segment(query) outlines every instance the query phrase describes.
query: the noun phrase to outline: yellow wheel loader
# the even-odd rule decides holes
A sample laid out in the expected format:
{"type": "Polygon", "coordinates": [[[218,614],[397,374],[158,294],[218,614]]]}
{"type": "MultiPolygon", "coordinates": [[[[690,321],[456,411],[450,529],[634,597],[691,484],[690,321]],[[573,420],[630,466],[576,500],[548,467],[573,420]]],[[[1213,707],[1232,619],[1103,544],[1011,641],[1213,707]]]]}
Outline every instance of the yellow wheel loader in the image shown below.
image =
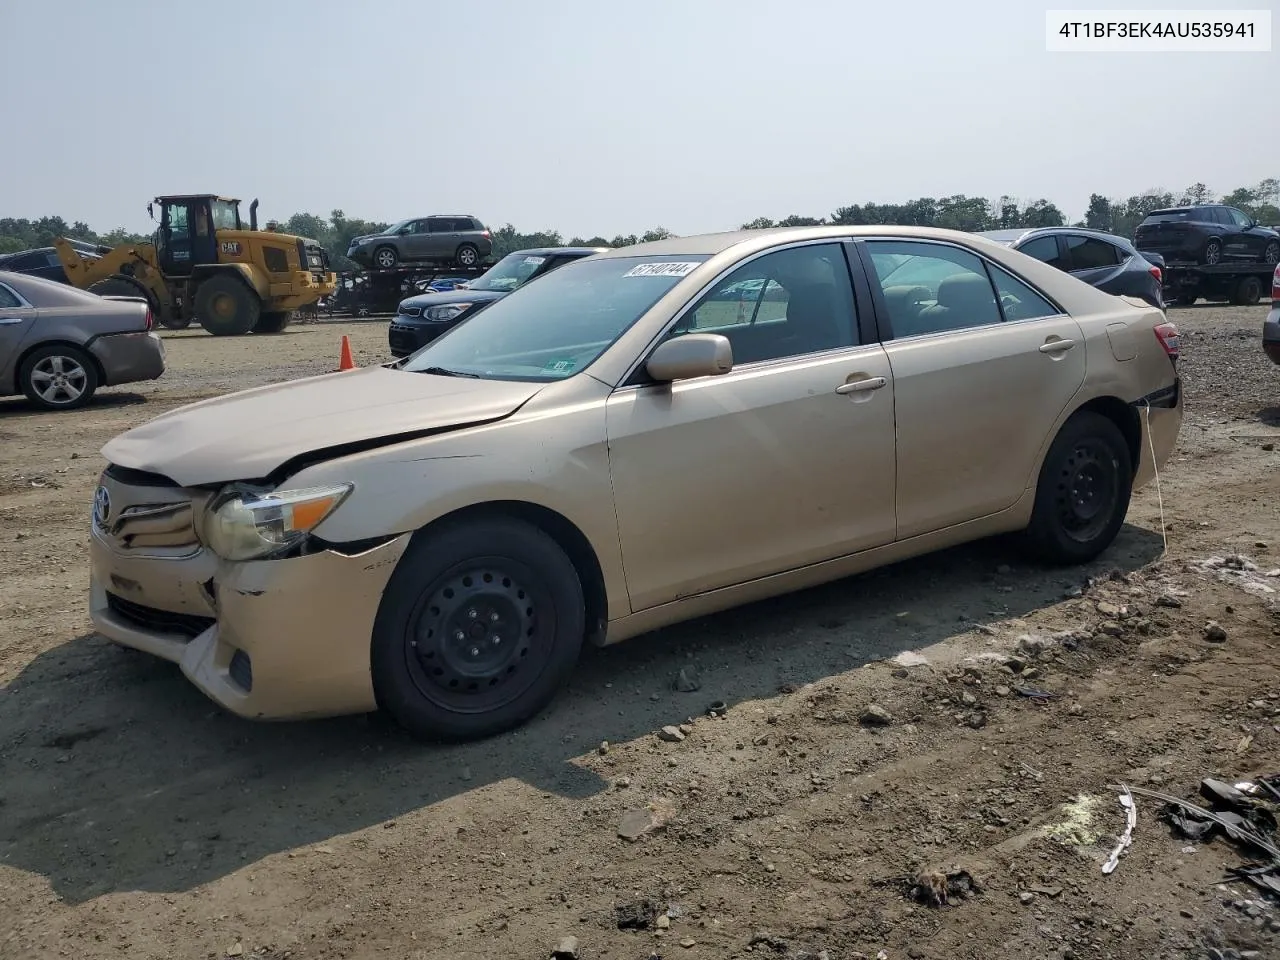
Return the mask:
{"type": "Polygon", "coordinates": [[[196,319],[206,331],[217,336],[280,332],[287,326],[296,310],[310,306],[336,291],[337,281],[326,252],[316,241],[257,228],[257,199],[250,206],[250,223],[246,229],[240,218],[239,201],[207,194],[158,197],[147,209],[155,220],[155,205],[159,205],[159,226],[150,243],[123,244],[96,258],[86,257],[65,237],[53,242],[71,285],[102,295],[142,296],[148,300],[158,323],[170,329],[183,329],[196,319]]]}

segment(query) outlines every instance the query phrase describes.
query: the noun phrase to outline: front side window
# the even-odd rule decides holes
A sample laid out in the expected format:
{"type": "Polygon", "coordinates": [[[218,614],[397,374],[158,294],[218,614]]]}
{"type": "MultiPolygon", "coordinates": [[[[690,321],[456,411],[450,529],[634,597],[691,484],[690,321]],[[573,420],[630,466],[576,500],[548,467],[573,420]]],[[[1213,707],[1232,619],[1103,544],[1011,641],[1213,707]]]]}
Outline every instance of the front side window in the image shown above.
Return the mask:
{"type": "Polygon", "coordinates": [[[400,369],[500,380],[550,382],[570,377],[588,368],[617,338],[635,324],[658,300],[708,258],[704,254],[586,259],[560,268],[498,300],[426,346],[403,363],[400,369]]]}
{"type": "Polygon", "coordinates": [[[866,241],[866,248],[872,259],[895,338],[941,333],[1000,323],[1003,319],[994,290],[981,259],[971,252],[941,244],[913,241],[866,241]]]}
{"type": "Polygon", "coordinates": [[[859,344],[856,313],[845,254],[840,243],[805,245],[768,254],[744,264],[717,284],[673,329],[672,336],[687,333],[718,333],[731,342],[735,365],[787,358],[859,344]]]}
{"type": "Polygon", "coordinates": [[[1241,211],[1233,208],[1227,208],[1227,212],[1236,225],[1243,228],[1247,228],[1251,226],[1251,221],[1249,217],[1241,211]]]}
{"type": "Polygon", "coordinates": [[[1073,270],[1095,269],[1118,265],[1120,261],[1119,250],[1112,244],[1097,238],[1079,235],[1070,235],[1065,238],[1070,255],[1073,270]]]}

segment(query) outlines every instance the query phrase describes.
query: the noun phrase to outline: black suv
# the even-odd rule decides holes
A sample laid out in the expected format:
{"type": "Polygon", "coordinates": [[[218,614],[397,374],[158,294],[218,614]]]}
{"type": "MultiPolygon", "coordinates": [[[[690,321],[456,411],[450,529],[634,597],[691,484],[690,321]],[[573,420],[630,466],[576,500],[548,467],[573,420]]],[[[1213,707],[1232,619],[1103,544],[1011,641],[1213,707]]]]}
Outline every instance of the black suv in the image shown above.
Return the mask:
{"type": "Polygon", "coordinates": [[[606,251],[608,247],[549,247],[520,250],[507,255],[480,277],[461,288],[446,292],[429,292],[410,297],[402,301],[388,331],[389,351],[397,358],[408,356],[489,304],[561,266],[606,251]]]}
{"type": "Polygon", "coordinates": [[[1169,208],[1151,212],[1135,230],[1135,245],[1140,252],[1150,251],[1162,254],[1167,261],[1212,265],[1228,262],[1256,262],[1275,265],[1280,259],[1280,233],[1273,229],[1259,225],[1255,219],[1237,208],[1215,204],[1169,208]]]}

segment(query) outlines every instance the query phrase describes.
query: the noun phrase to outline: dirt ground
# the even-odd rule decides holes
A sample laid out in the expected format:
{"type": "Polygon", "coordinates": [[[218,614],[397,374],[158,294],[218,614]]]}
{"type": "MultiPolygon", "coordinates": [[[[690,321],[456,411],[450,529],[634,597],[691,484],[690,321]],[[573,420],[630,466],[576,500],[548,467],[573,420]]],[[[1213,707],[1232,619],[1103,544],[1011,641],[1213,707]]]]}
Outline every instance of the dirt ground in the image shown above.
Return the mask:
{"type": "Polygon", "coordinates": [[[1244,862],[1224,840],[1193,846],[1156,819],[1160,803],[1140,796],[1133,846],[1110,876],[1100,870],[1125,821],[1115,783],[1192,796],[1201,777],[1237,778],[1280,770],[1280,575],[1280,434],[1280,374],[1259,351],[1263,307],[1173,309],[1182,332],[1188,409],[1179,452],[1160,482],[1137,496],[1119,543],[1097,564],[1064,572],[1024,566],[1007,542],[986,542],[587,653],[567,693],[526,729],[483,744],[446,748],[416,745],[379,717],[284,725],[248,724],[217,711],[168,664],[106,644],[88,629],[85,536],[103,442],[174,405],[230,390],[336,368],[340,333],[350,333],[359,363],[385,359],[385,323],[298,326],[278,337],[215,339],[196,330],[167,336],[170,371],[157,383],[110,390],[78,414],[35,414],[20,400],[0,400],[0,958],[546,958],[566,936],[589,958],[1084,958],[1280,957],[1280,909],[1243,884],[1221,885],[1224,867],[1244,862]],[[929,867],[968,871],[982,891],[939,907],[912,902],[901,881],[929,867]],[[631,842],[618,836],[623,820],[653,829],[631,842]],[[859,722],[873,703],[889,715],[883,727],[859,722]],[[686,723],[683,742],[663,742],[657,730],[686,723]],[[1222,568],[1211,561],[1236,554],[1254,563],[1222,568]],[[672,688],[682,667],[698,691],[672,688]],[[1225,641],[1205,638],[1209,621],[1222,625],[1225,641]],[[1054,693],[1047,701],[1020,695],[1018,687],[1054,693]]]}

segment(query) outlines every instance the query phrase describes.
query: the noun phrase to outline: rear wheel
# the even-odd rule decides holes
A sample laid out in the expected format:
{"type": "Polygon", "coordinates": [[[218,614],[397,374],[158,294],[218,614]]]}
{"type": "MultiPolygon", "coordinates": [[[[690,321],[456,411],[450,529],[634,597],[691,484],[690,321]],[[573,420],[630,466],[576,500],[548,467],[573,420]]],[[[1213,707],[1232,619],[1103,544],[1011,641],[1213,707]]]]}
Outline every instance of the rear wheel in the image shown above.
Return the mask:
{"type": "Polygon", "coordinates": [[[1263,261],[1269,265],[1274,265],[1280,262],[1280,241],[1272,241],[1265,247],[1263,261]]]}
{"type": "Polygon", "coordinates": [[[207,278],[199,287],[194,297],[195,313],[204,329],[216,336],[244,335],[253,330],[260,317],[260,302],[255,293],[239,280],[227,275],[218,275],[207,278]]]}
{"type": "Polygon", "coordinates": [[[51,344],[36,349],[23,361],[18,374],[18,382],[22,391],[33,404],[49,410],[63,410],[81,407],[89,401],[100,384],[96,365],[84,351],[71,345],[51,344]]]}
{"type": "Polygon", "coordinates": [[[270,334],[279,333],[288,327],[294,317],[294,311],[272,311],[261,313],[259,320],[253,329],[255,333],[263,333],[270,334]]]}
{"type": "Polygon", "coordinates": [[[572,671],[584,640],[585,612],[582,587],[575,566],[551,537],[527,523],[496,517],[450,527],[413,541],[390,579],[375,621],[371,652],[372,675],[379,704],[413,735],[427,739],[468,740],[497,734],[525,722],[548,703],[572,671]]]}
{"type": "Polygon", "coordinates": [[[1236,305],[1256,305],[1261,298],[1263,290],[1261,280],[1255,276],[1246,276],[1239,281],[1232,293],[1231,302],[1236,305]]]}
{"type": "Polygon", "coordinates": [[[1221,262],[1222,256],[1222,245],[1220,241],[1216,239],[1212,239],[1206,244],[1202,258],[1204,264],[1211,265],[1215,265],[1221,262]]]}
{"type": "Polygon", "coordinates": [[[474,267],[479,261],[479,256],[477,248],[470,244],[462,244],[458,248],[455,254],[455,262],[460,266],[466,268],[474,267]]]}
{"type": "Polygon", "coordinates": [[[1113,542],[1125,519],[1132,492],[1133,468],[1129,448],[1119,428],[1110,419],[1090,411],[1080,411],[1069,419],[1053,442],[1040,471],[1032,519],[1025,533],[1030,548],[1040,559],[1053,564],[1078,564],[1094,559],[1113,542]]]}

